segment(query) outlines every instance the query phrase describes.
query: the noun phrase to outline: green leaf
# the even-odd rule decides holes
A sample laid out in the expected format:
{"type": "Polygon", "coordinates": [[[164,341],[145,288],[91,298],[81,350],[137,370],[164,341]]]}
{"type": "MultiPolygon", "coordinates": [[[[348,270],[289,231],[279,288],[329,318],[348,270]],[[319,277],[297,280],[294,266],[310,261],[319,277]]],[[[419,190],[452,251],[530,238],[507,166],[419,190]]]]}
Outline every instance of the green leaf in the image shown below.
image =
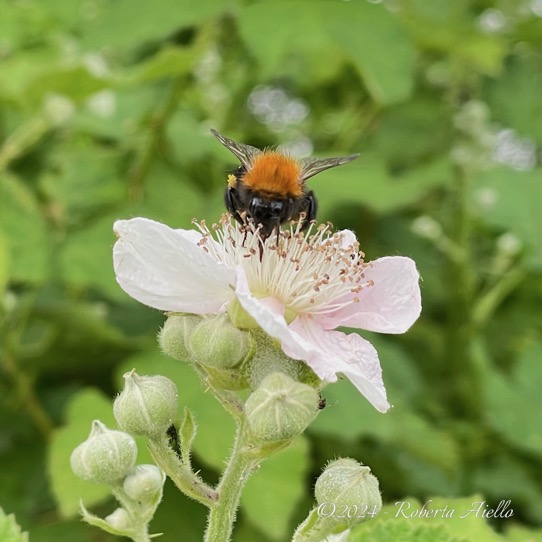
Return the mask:
{"type": "Polygon", "coordinates": [[[542,85],[542,75],[540,58],[533,54],[519,54],[512,57],[501,77],[488,83],[487,95],[493,118],[506,126],[514,129],[522,135],[532,137],[540,146],[542,143],[542,124],[539,120],[542,114],[542,103],[539,92],[542,85]]]}
{"type": "MultiPolygon", "coordinates": [[[[480,464],[473,473],[471,483],[486,495],[491,502],[498,502],[505,497],[511,500],[513,509],[519,509],[525,520],[537,524],[542,523],[542,511],[538,505],[542,500],[542,491],[533,470],[519,458],[510,455],[500,454],[488,459],[480,464]]],[[[532,466],[536,469],[536,465],[532,466]]]]}
{"type": "Polygon", "coordinates": [[[41,3],[35,2],[30,2],[23,8],[15,2],[8,2],[4,1],[1,3],[2,13],[0,20],[0,35],[2,38],[3,48],[8,51],[27,45],[43,38],[44,33],[49,29],[49,22],[45,11],[41,3]]]}
{"type": "Polygon", "coordinates": [[[454,70],[461,69],[494,76],[499,75],[507,50],[507,42],[500,33],[487,33],[481,32],[479,22],[473,17],[469,0],[457,0],[453,2],[446,0],[433,0],[429,2],[422,0],[409,0],[401,4],[402,12],[401,19],[409,28],[411,34],[416,40],[420,49],[435,50],[449,58],[448,65],[443,63],[452,78],[454,70]]]}
{"type": "Polygon", "coordinates": [[[353,441],[363,436],[375,437],[388,445],[392,445],[403,451],[404,456],[409,454],[428,467],[436,469],[443,478],[450,478],[459,467],[461,454],[457,443],[449,433],[432,425],[420,414],[414,411],[409,405],[423,390],[422,382],[411,359],[398,347],[374,335],[369,338],[377,349],[382,362],[384,381],[387,387],[389,400],[394,406],[390,411],[384,414],[377,411],[355,388],[346,378],[325,388],[323,393],[327,401],[327,406],[310,426],[309,431],[326,436],[330,436],[345,441],[353,441]]]}
{"type": "Polygon", "coordinates": [[[141,83],[158,80],[164,78],[176,77],[191,71],[197,58],[195,52],[191,49],[170,46],[162,49],[149,60],[139,64],[132,70],[128,72],[127,77],[130,84],[141,83]]]}
{"type": "Polygon", "coordinates": [[[22,532],[20,528],[15,519],[14,514],[6,515],[1,506],[0,509],[0,539],[3,542],[28,542],[28,534],[22,532]]]}
{"type": "Polygon", "coordinates": [[[379,158],[366,154],[344,168],[332,169],[318,177],[310,186],[315,190],[320,206],[319,216],[322,221],[331,214],[331,209],[336,206],[343,205],[346,201],[350,204],[361,204],[370,208],[379,213],[388,213],[412,205],[436,187],[444,185],[449,182],[452,173],[451,166],[447,159],[438,159],[413,170],[407,174],[395,177],[388,172],[379,158]]]}
{"type": "Polygon", "coordinates": [[[473,206],[487,223],[515,234],[528,247],[527,262],[533,269],[538,270],[542,269],[542,219],[539,202],[542,201],[542,184],[540,180],[542,173],[541,169],[523,172],[505,168],[500,168],[492,171],[480,177],[473,195],[475,200],[473,206]],[[484,191],[491,195],[492,203],[483,206],[476,200],[482,192],[484,191]]]}
{"type": "MultiPolygon", "coordinates": [[[[439,98],[424,94],[402,104],[384,110],[379,117],[378,128],[371,140],[372,145],[369,152],[374,152],[379,161],[383,161],[392,168],[399,170],[411,169],[425,163],[432,157],[448,153],[452,131],[449,107],[439,98]],[[432,137],[412,137],[412,133],[430,133],[432,137]]],[[[361,147],[362,158],[369,150],[361,147]]]]}
{"type": "Polygon", "coordinates": [[[451,535],[441,526],[425,525],[415,527],[404,522],[397,522],[389,521],[372,524],[370,522],[367,526],[359,527],[353,529],[348,539],[349,542],[365,542],[369,540],[373,542],[466,542],[464,538],[458,538],[451,535]]]}
{"type": "Polygon", "coordinates": [[[270,1],[255,3],[243,9],[239,17],[240,33],[261,65],[264,77],[275,76],[285,58],[295,55],[311,57],[315,54],[339,48],[344,56],[360,74],[374,100],[385,105],[405,100],[412,93],[415,55],[408,37],[397,21],[384,7],[365,2],[345,3],[322,1],[295,0],[291,1],[270,1]],[[303,31],[300,32],[299,21],[303,21],[303,31]],[[262,34],[267,38],[262,40],[262,34]]]}
{"type": "Polygon", "coordinates": [[[32,104],[41,105],[44,97],[48,94],[59,94],[68,97],[75,102],[79,103],[92,94],[107,87],[107,82],[91,74],[87,68],[83,66],[79,66],[67,68],[59,66],[45,68],[28,82],[27,86],[20,91],[24,99],[32,104]]]}
{"type": "Polygon", "coordinates": [[[193,414],[189,409],[185,407],[179,430],[180,444],[181,442],[182,459],[185,464],[190,464],[190,456],[192,452],[193,441],[197,432],[197,428],[193,414]]]}
{"type": "Polygon", "coordinates": [[[7,238],[0,229],[0,297],[2,297],[5,291],[9,278],[9,254],[7,238]]]}
{"type": "Polygon", "coordinates": [[[151,540],[158,540],[163,539],[163,542],[179,540],[179,542],[201,542],[202,538],[202,534],[205,530],[207,509],[199,503],[187,497],[182,493],[167,479],[164,489],[164,496],[151,523],[151,532],[156,533],[164,533],[164,537],[159,537],[151,540]]]}
{"type": "Polygon", "coordinates": [[[525,349],[510,375],[506,375],[501,372],[495,371],[489,373],[484,381],[485,393],[487,400],[487,410],[488,421],[494,429],[513,445],[542,457],[542,418],[538,415],[542,410],[542,398],[539,384],[542,380],[542,342],[536,342],[525,349]]]}
{"type": "Polygon", "coordinates": [[[536,530],[529,529],[525,527],[517,525],[511,525],[505,532],[506,536],[506,540],[510,542],[542,542],[542,530],[536,530]]]}
{"type": "Polygon", "coordinates": [[[305,483],[310,464],[309,457],[309,444],[305,438],[300,437],[288,448],[263,463],[260,468],[248,482],[241,499],[241,506],[248,519],[266,535],[275,540],[285,540],[290,530],[290,524],[300,501],[305,492],[305,483]]]}
{"type": "Polygon", "coordinates": [[[502,540],[501,536],[492,530],[488,522],[483,516],[482,512],[492,509],[481,495],[473,495],[472,496],[452,499],[440,497],[433,498],[429,508],[433,510],[442,509],[447,507],[454,510],[453,517],[449,518],[438,516],[434,518],[426,518],[422,521],[439,524],[443,525],[448,533],[460,539],[464,538],[470,542],[498,542],[502,540]]]}
{"type": "Polygon", "coordinates": [[[0,174],[0,228],[8,242],[11,279],[36,283],[43,283],[49,277],[49,261],[51,246],[51,242],[46,221],[43,217],[37,202],[34,196],[21,180],[13,176],[4,175],[0,174]]]}
{"type": "Polygon", "coordinates": [[[110,207],[124,199],[126,190],[117,172],[120,168],[117,152],[96,145],[92,146],[81,142],[75,142],[69,145],[65,145],[50,156],[50,164],[46,173],[40,180],[40,185],[47,194],[51,205],[59,206],[57,212],[69,226],[85,223],[103,209],[110,207]]]}
{"type": "MultiPolygon", "coordinates": [[[[82,133],[94,135],[100,138],[122,140],[123,144],[129,145],[132,139],[140,135],[134,130],[141,122],[141,118],[146,112],[155,108],[161,94],[154,88],[137,84],[133,87],[121,88],[108,88],[97,94],[90,96],[84,107],[76,110],[72,124],[76,128],[82,133]]],[[[126,173],[123,169],[123,179],[126,173]]]]}
{"type": "Polygon", "coordinates": [[[115,239],[112,228],[115,220],[120,217],[118,213],[102,216],[99,220],[93,222],[85,229],[69,232],[64,242],[60,256],[60,260],[65,280],[70,284],[87,288],[98,288],[112,298],[126,301],[127,297],[116,282],[112,261],[112,249],[115,239]]]}
{"type": "Polygon", "coordinates": [[[157,162],[153,166],[145,180],[144,195],[144,201],[130,210],[133,214],[157,220],[173,227],[191,228],[191,220],[195,217],[201,217],[205,207],[209,202],[209,198],[205,198],[204,194],[192,186],[187,180],[182,178],[179,173],[161,162],[157,162]]]}
{"type": "Polygon", "coordinates": [[[197,24],[217,16],[223,12],[230,11],[236,4],[230,0],[203,0],[196,2],[189,0],[155,0],[151,10],[146,2],[129,0],[106,0],[95,6],[96,11],[95,16],[87,19],[82,38],[82,42],[86,49],[93,50],[102,47],[105,42],[110,48],[121,49],[126,49],[140,45],[151,40],[162,40],[177,31],[197,24]]]}
{"type": "MultiPolygon", "coordinates": [[[[53,48],[37,47],[19,51],[15,54],[7,57],[2,60],[2,70],[0,70],[0,96],[5,96],[19,104],[24,102],[24,94],[21,90],[29,87],[31,82],[41,75],[44,69],[56,69],[58,60],[57,53],[53,48]]],[[[4,34],[0,32],[0,35],[4,36],[4,34]]]]}
{"type": "Polygon", "coordinates": [[[325,16],[330,18],[330,36],[341,45],[345,55],[350,59],[364,81],[373,99],[380,104],[385,105],[405,101],[413,92],[415,61],[415,50],[407,34],[400,25],[397,19],[382,5],[378,5],[367,2],[345,3],[327,3],[328,10],[325,16]]]}
{"type": "Polygon", "coordinates": [[[50,523],[33,527],[30,532],[32,539],[41,542],[58,542],[63,541],[92,542],[96,542],[96,532],[87,525],[81,521],[79,516],[70,521],[66,520],[60,522],[50,523]]]}
{"type": "Polygon", "coordinates": [[[369,540],[377,542],[394,541],[398,540],[422,542],[500,542],[504,538],[492,530],[486,520],[482,515],[482,511],[489,509],[482,497],[478,495],[463,498],[446,498],[435,497],[429,498],[423,503],[411,498],[405,498],[384,506],[376,518],[354,528],[351,537],[352,541],[360,541],[369,540]],[[478,515],[476,512],[482,503],[478,515]]]}

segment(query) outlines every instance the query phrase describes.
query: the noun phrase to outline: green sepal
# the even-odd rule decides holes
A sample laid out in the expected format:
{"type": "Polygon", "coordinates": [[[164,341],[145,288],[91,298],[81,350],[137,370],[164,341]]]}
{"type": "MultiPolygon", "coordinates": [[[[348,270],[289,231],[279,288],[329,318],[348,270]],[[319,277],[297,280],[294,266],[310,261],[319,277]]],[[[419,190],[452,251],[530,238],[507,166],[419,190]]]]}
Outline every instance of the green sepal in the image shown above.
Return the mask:
{"type": "Polygon", "coordinates": [[[91,513],[86,509],[81,500],[80,504],[80,508],[82,519],[87,523],[91,525],[99,528],[111,534],[118,536],[123,536],[132,538],[135,532],[131,529],[123,530],[117,529],[112,526],[105,520],[91,513]]]}
{"type": "Polygon", "coordinates": [[[193,442],[197,432],[197,425],[194,416],[189,408],[185,407],[179,433],[181,449],[181,459],[183,463],[190,465],[191,461],[190,459],[191,455],[193,442]]]}

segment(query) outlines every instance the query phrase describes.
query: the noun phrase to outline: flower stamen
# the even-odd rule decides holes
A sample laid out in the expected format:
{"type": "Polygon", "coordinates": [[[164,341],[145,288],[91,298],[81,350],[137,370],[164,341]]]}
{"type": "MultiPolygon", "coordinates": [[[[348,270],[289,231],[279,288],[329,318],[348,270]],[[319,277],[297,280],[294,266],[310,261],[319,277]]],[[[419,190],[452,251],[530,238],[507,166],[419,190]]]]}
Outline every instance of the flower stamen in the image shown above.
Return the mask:
{"type": "Polygon", "coordinates": [[[360,298],[350,295],[360,293],[364,287],[372,286],[372,281],[364,281],[363,273],[367,265],[363,260],[364,255],[356,242],[346,246],[344,242],[344,234],[333,232],[331,223],[321,224],[311,221],[306,232],[302,232],[303,216],[284,231],[278,231],[276,237],[262,239],[259,233],[261,226],[256,226],[250,219],[246,225],[239,225],[228,215],[224,215],[219,224],[213,224],[211,232],[204,221],[194,223],[202,235],[198,245],[219,261],[232,268],[240,265],[244,268],[252,291],[258,292],[262,297],[274,297],[295,313],[325,314],[358,302],[360,298]]]}

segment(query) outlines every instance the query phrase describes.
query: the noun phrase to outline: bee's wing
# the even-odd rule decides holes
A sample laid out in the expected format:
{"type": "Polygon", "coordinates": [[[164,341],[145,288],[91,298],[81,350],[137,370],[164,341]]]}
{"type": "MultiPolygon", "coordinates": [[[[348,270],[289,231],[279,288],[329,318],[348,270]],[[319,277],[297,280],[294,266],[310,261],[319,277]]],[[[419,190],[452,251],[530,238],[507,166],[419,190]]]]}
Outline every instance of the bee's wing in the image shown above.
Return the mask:
{"type": "Polygon", "coordinates": [[[356,154],[344,157],[338,157],[319,159],[308,158],[300,160],[302,168],[301,173],[301,181],[303,182],[315,175],[325,170],[348,163],[357,158],[360,154],[356,154]]]}
{"type": "Polygon", "coordinates": [[[212,134],[228,149],[238,158],[243,166],[248,169],[251,165],[254,157],[263,151],[249,145],[237,143],[231,139],[225,137],[215,130],[211,129],[212,134]]]}

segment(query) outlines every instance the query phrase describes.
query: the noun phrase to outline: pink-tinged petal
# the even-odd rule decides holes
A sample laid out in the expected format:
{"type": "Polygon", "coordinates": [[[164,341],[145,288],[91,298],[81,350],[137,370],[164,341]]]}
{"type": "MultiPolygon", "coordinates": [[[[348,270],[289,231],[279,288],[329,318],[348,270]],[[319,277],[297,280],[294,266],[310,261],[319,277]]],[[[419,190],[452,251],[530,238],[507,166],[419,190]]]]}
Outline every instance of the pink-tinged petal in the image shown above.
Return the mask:
{"type": "Polygon", "coordinates": [[[339,326],[345,326],[392,334],[402,333],[409,329],[419,316],[421,311],[421,297],[419,283],[419,275],[414,262],[409,257],[385,257],[372,261],[364,272],[365,282],[371,281],[373,285],[367,285],[358,293],[352,292],[338,299],[333,300],[332,304],[339,304],[348,303],[345,307],[323,314],[315,315],[316,320],[326,329],[334,329],[339,326]],[[356,297],[359,302],[347,303],[356,297]]]}
{"type": "Polygon", "coordinates": [[[341,373],[351,380],[354,385],[373,405],[378,410],[385,413],[390,407],[386,395],[378,354],[370,343],[355,333],[348,335],[339,331],[325,330],[312,318],[305,316],[300,316],[290,326],[291,331],[295,331],[300,336],[319,350],[319,359],[307,362],[316,373],[325,372],[341,373]],[[317,360],[317,365],[312,364],[317,360]]]}
{"type": "MultiPolygon", "coordinates": [[[[268,335],[279,340],[284,351],[290,358],[301,360],[307,360],[315,358],[319,355],[318,351],[289,327],[284,317],[284,305],[279,301],[271,297],[260,299],[254,297],[250,291],[245,271],[241,267],[237,267],[236,270],[237,275],[235,293],[240,304],[246,311],[268,335]]],[[[325,377],[319,374],[320,379],[325,377]]]]}
{"type": "Polygon", "coordinates": [[[389,407],[381,375],[381,371],[377,353],[370,343],[355,334],[347,335],[341,332],[324,330],[313,318],[300,316],[289,325],[284,321],[284,305],[273,298],[258,299],[251,294],[244,269],[237,267],[236,295],[240,303],[266,333],[280,341],[283,351],[291,358],[305,361],[321,379],[332,382],[337,380],[337,373],[341,373],[348,377],[362,394],[379,410],[385,412],[389,407]]]}
{"type": "Polygon", "coordinates": [[[114,223],[114,230],[119,238],[115,244],[113,251],[114,268],[119,285],[131,296],[142,303],[161,310],[202,314],[219,312],[233,296],[232,286],[235,282],[235,271],[223,265],[194,243],[196,237],[183,231],[172,229],[163,224],[144,218],[134,218],[130,220],[120,220],[114,223]]]}

